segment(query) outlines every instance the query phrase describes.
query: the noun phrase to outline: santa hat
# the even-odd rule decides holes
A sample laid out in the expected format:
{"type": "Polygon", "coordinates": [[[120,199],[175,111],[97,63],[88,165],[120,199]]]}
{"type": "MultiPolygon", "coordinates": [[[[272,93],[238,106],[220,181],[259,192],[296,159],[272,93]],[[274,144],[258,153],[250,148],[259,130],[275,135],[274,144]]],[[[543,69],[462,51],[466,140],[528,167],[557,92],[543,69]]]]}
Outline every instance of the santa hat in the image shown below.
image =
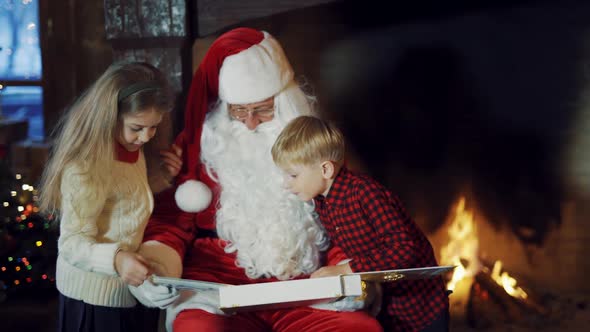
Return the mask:
{"type": "Polygon", "coordinates": [[[293,71],[280,45],[271,35],[266,32],[248,28],[236,28],[222,35],[212,44],[193,77],[187,101],[184,129],[176,141],[183,148],[183,168],[178,179],[179,185],[174,196],[178,207],[187,212],[198,212],[207,208],[211,201],[212,195],[207,185],[199,181],[200,155],[200,140],[204,121],[211,104],[220,99],[230,104],[246,104],[262,101],[277,94],[284,89],[293,78],[293,71]]]}

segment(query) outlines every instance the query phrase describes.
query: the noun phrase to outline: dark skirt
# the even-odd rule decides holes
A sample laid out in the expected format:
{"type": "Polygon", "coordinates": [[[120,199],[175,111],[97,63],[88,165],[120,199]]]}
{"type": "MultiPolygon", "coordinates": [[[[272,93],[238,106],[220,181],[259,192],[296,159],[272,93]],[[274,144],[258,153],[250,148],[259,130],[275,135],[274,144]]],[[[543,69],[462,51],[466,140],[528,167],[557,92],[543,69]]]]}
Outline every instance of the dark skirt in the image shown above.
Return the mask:
{"type": "Polygon", "coordinates": [[[119,308],[91,305],[78,300],[72,299],[61,294],[59,296],[59,309],[58,332],[130,332],[139,331],[143,332],[150,331],[156,332],[158,328],[159,309],[153,309],[147,308],[139,304],[131,308],[119,308]]]}

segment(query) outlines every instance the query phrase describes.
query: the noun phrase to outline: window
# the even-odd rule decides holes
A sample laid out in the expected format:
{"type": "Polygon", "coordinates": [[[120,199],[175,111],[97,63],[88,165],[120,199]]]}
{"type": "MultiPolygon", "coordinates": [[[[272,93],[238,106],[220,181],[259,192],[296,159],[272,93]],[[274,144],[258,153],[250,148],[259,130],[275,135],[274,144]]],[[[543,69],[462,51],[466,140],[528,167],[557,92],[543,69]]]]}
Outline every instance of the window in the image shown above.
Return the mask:
{"type": "Polygon", "coordinates": [[[39,0],[0,0],[0,41],[0,120],[4,119],[28,121],[28,137],[32,140],[42,140],[44,136],[43,103],[42,70],[41,52],[39,30],[39,0]]]}

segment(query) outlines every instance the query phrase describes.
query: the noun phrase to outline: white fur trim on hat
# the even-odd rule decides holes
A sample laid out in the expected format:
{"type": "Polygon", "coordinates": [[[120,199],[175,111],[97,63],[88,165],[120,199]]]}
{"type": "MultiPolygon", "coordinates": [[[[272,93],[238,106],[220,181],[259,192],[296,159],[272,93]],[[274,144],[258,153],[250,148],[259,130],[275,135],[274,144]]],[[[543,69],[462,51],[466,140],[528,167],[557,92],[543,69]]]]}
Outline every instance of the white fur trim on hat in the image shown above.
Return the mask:
{"type": "Polygon", "coordinates": [[[209,187],[202,182],[194,180],[189,180],[179,185],[175,192],[175,200],[178,207],[182,210],[186,212],[194,213],[202,211],[208,207],[212,198],[212,193],[209,187]]]}
{"type": "Polygon", "coordinates": [[[264,38],[260,43],[253,46],[236,54],[226,57],[220,70],[219,75],[219,87],[218,91],[220,99],[230,104],[247,104],[262,101],[275,95],[283,89],[293,78],[293,70],[282,48],[276,39],[266,32],[264,32],[264,38]]]}

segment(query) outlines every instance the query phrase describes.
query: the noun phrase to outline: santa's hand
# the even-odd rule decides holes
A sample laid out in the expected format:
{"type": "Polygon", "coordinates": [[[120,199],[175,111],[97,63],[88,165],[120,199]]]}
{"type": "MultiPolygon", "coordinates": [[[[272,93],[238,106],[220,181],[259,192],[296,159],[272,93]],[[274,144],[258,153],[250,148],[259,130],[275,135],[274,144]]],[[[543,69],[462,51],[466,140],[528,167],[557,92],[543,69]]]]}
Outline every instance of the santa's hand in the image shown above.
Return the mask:
{"type": "Polygon", "coordinates": [[[356,296],[349,296],[334,302],[324,303],[311,305],[311,307],[318,309],[324,310],[339,311],[356,311],[361,310],[365,308],[365,302],[362,300],[358,300],[356,296]]]}
{"type": "Polygon", "coordinates": [[[168,150],[161,150],[160,154],[162,161],[162,166],[165,170],[169,178],[172,179],[178,175],[182,167],[182,149],[173,143],[168,150]]]}
{"type": "Polygon", "coordinates": [[[153,284],[150,280],[146,280],[139,287],[129,286],[131,292],[139,302],[148,307],[157,307],[161,309],[165,309],[176,301],[179,296],[178,292],[175,288],[166,286],[153,284]]]}
{"type": "Polygon", "coordinates": [[[382,299],[382,292],[381,285],[378,283],[366,282],[365,287],[361,296],[349,296],[334,302],[311,305],[311,307],[322,310],[341,311],[352,311],[365,310],[369,312],[372,316],[376,316],[380,310],[382,299]]]}
{"type": "Polygon", "coordinates": [[[317,270],[310,275],[310,278],[318,278],[325,277],[336,276],[353,273],[353,272],[348,263],[344,263],[346,264],[342,264],[330,266],[325,266],[317,270]]]}

